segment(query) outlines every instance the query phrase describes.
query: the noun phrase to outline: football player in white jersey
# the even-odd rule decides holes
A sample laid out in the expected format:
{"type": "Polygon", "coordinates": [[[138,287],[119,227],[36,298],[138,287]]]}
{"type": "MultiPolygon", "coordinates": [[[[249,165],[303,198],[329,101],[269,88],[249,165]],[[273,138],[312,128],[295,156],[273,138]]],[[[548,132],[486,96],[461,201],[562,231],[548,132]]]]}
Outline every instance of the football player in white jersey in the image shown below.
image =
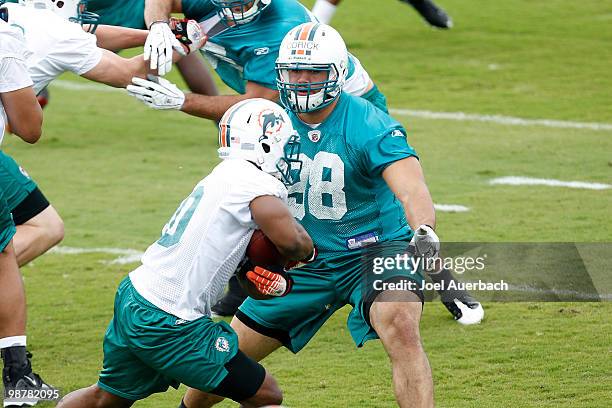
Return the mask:
{"type": "MultiPolygon", "coordinates": [[[[6,199],[4,191],[0,185],[0,351],[3,361],[4,407],[21,406],[21,403],[13,398],[15,392],[40,389],[48,387],[41,378],[33,372],[26,350],[26,305],[24,287],[17,263],[13,242],[15,227],[6,199]]],[[[21,33],[9,27],[0,14],[0,143],[4,136],[5,123],[9,123],[14,133],[29,143],[37,142],[41,134],[42,112],[32,88],[32,81],[28,75],[25,60],[27,56],[21,33]]],[[[34,405],[35,400],[31,400],[29,405],[34,405]]]]}
{"type": "MultiPolygon", "coordinates": [[[[197,184],[190,195],[184,199],[163,229],[160,238],[148,248],[142,258],[142,264],[120,283],[115,300],[114,316],[107,330],[104,341],[104,365],[97,384],[71,393],[58,403],[60,408],[107,407],[126,407],[152,394],[183,383],[191,387],[235,400],[244,406],[257,407],[282,403],[282,395],[275,381],[263,367],[239,351],[236,332],[225,322],[214,323],[210,318],[211,308],[245,255],[246,248],[255,229],[259,229],[273,242],[284,257],[291,260],[311,259],[316,252],[308,234],[293,218],[287,206],[287,184],[293,183],[298,176],[300,144],[286,112],[279,105],[264,99],[252,99],[237,103],[228,110],[219,124],[219,157],[223,160],[211,173],[197,184]]],[[[255,284],[260,292],[269,296],[283,296],[291,290],[290,282],[282,272],[260,276],[261,267],[254,267],[245,274],[255,284]]]]}
{"type": "MultiPolygon", "coordinates": [[[[133,76],[144,77],[148,71],[142,56],[123,58],[101,47],[120,49],[144,42],[148,31],[129,29],[120,27],[100,26],[96,33],[97,37],[85,31],[81,24],[90,31],[96,31],[95,18],[84,11],[80,0],[66,0],[59,2],[48,0],[24,0],[23,4],[7,3],[2,6],[6,13],[8,24],[21,32],[24,36],[28,54],[26,61],[28,72],[33,82],[33,89],[38,94],[53,80],[63,73],[69,71],[88,79],[117,87],[123,87],[130,83],[133,76]]],[[[34,183],[12,158],[0,151],[0,183],[7,193],[7,201],[18,228],[14,243],[19,265],[23,265],[44,253],[63,239],[64,232],[62,220],[57,212],[34,183]]],[[[191,49],[175,43],[176,50],[180,49],[187,54],[191,49]]]]}

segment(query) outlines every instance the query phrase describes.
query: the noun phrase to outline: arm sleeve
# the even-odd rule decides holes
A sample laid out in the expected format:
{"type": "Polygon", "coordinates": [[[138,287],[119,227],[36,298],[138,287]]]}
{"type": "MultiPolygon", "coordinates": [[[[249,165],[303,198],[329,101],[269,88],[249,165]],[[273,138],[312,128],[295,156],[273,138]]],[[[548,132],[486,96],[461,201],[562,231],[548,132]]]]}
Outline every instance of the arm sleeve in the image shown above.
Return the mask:
{"type": "Polygon", "coordinates": [[[10,92],[28,87],[34,85],[28,74],[26,65],[22,60],[12,57],[6,57],[4,58],[0,58],[0,93],[10,92]]]}
{"type": "Polygon", "coordinates": [[[418,158],[416,151],[408,144],[407,140],[406,131],[401,127],[397,127],[392,129],[389,129],[380,135],[371,139],[364,144],[361,154],[361,165],[368,175],[375,176],[380,176],[387,166],[397,161],[410,157],[414,157],[418,158]]]}
{"type": "Polygon", "coordinates": [[[273,48],[261,47],[253,50],[252,53],[253,57],[248,60],[244,67],[243,76],[245,80],[257,83],[268,88],[276,90],[277,89],[276,80],[275,61],[278,54],[278,47],[273,48]],[[261,53],[260,56],[256,54],[261,53]]]}
{"type": "Polygon", "coordinates": [[[65,29],[65,34],[50,53],[49,58],[65,71],[70,71],[78,75],[82,75],[95,67],[100,61],[102,57],[102,50],[96,46],[96,38],[94,35],[84,32],[78,24],[68,23],[70,24],[61,28],[65,29]]]}

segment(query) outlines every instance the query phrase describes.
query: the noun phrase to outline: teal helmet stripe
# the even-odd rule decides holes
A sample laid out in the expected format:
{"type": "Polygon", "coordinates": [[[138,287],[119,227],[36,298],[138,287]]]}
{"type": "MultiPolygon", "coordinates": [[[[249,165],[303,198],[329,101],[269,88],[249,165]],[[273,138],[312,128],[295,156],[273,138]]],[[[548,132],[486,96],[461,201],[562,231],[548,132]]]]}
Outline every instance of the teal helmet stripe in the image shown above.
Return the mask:
{"type": "Polygon", "coordinates": [[[308,40],[309,41],[313,41],[315,35],[317,31],[321,24],[319,23],[317,23],[312,29],[309,35],[308,40]]]}
{"type": "Polygon", "coordinates": [[[244,104],[241,104],[235,108],[230,114],[227,121],[226,128],[226,146],[230,148],[230,138],[231,128],[230,124],[233,118],[236,113],[243,105],[244,104]]]}

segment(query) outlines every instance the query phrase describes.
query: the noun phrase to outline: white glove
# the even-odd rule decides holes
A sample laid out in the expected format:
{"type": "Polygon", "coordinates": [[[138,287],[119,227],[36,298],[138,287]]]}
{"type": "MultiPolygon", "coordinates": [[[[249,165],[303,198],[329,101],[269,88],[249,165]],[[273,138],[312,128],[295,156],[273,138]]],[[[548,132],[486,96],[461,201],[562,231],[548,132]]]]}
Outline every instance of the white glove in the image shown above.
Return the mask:
{"type": "Polygon", "coordinates": [[[144,54],[143,56],[145,61],[150,59],[150,68],[153,70],[157,69],[159,75],[163,76],[171,70],[172,66],[172,61],[173,49],[179,49],[183,51],[182,46],[173,33],[168,23],[161,21],[152,23],[144,47],[144,54]]]}
{"type": "Polygon", "coordinates": [[[431,227],[427,225],[422,225],[416,230],[411,242],[411,243],[415,248],[416,255],[421,256],[427,259],[434,259],[438,258],[440,249],[440,241],[437,235],[431,227]]]}
{"type": "Polygon", "coordinates": [[[158,76],[151,75],[147,75],[147,80],[136,77],[132,78],[132,85],[128,85],[126,89],[130,95],[140,100],[150,107],[161,110],[174,109],[180,110],[185,100],[185,94],[175,85],[169,81],[158,76]]]}

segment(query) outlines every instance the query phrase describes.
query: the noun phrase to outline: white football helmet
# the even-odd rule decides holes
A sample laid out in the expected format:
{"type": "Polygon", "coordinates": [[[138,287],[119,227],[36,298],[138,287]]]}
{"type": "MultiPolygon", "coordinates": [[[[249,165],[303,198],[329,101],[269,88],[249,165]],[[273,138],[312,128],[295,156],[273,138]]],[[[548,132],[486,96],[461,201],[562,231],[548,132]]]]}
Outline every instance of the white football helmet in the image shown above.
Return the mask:
{"type": "Polygon", "coordinates": [[[328,25],[315,22],[308,22],[300,25],[289,31],[282,41],[276,63],[277,81],[281,102],[294,112],[298,113],[318,110],[332,103],[340,94],[348,73],[348,54],[346,46],[341,36],[335,29],[328,25]],[[320,82],[302,83],[290,82],[289,72],[298,70],[327,71],[327,80],[320,82]]]}
{"type": "Polygon", "coordinates": [[[266,7],[270,4],[272,0],[211,0],[214,6],[217,8],[219,16],[226,22],[232,22],[237,25],[246,24],[255,20],[266,7]]]}
{"type": "Polygon", "coordinates": [[[219,123],[219,145],[218,154],[221,159],[241,159],[253,162],[263,171],[274,176],[288,185],[294,184],[299,179],[302,163],[299,156],[300,152],[300,146],[299,137],[293,127],[290,119],[282,107],[277,104],[266,99],[257,98],[242,101],[229,108],[219,123]]]}
{"type": "Polygon", "coordinates": [[[52,11],[67,20],[84,25],[89,25],[88,32],[94,33],[98,25],[99,16],[92,12],[87,11],[87,6],[88,0],[19,0],[20,3],[30,7],[41,9],[47,9],[52,11]]]}

